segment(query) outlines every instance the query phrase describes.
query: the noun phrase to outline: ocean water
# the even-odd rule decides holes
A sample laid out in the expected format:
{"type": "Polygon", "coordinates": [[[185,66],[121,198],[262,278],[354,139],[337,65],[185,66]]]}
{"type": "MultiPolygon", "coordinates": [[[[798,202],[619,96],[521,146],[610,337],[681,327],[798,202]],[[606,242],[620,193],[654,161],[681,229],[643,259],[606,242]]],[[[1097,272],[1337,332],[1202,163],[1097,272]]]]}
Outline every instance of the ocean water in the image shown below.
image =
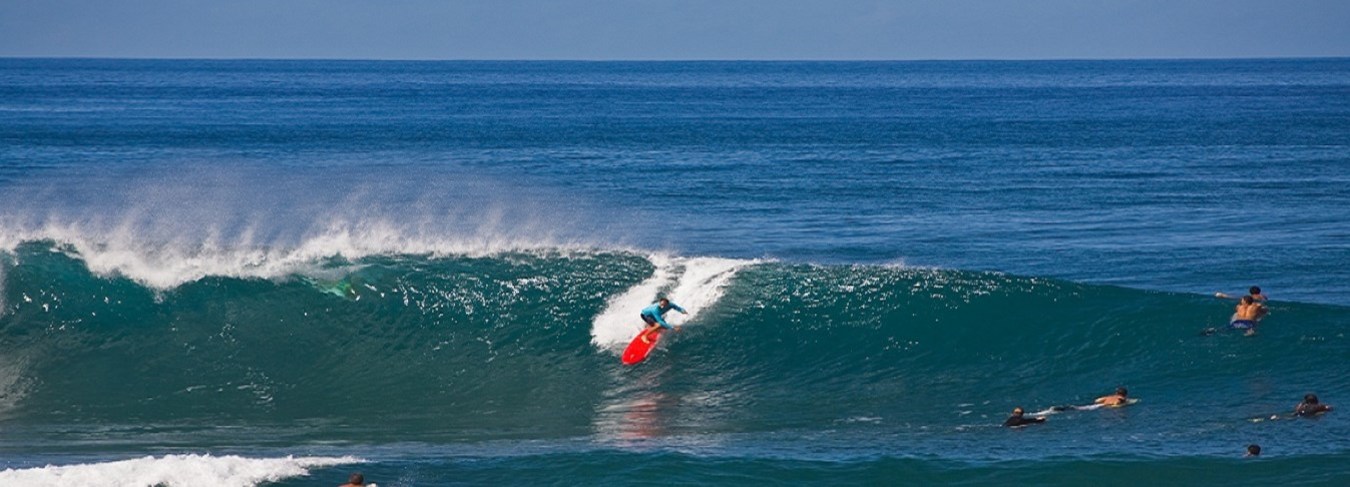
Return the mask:
{"type": "Polygon", "coordinates": [[[1089,482],[1260,485],[1347,485],[1350,477],[1350,341],[1350,60],[756,63],[400,62],[0,59],[0,485],[337,485],[355,470],[382,486],[664,484],[1082,485],[1089,482]],[[645,363],[624,368],[617,354],[638,329],[637,311],[662,294],[690,310],[645,363]],[[1053,413],[1046,424],[1012,430],[999,427],[1010,409],[1087,403],[1123,385],[1141,402],[1127,408],[1053,413]],[[1213,293],[1242,294],[1250,284],[1264,287],[1273,310],[1254,337],[1200,331],[1225,325],[1234,305],[1213,293]],[[1313,420],[1286,417],[1310,391],[1339,409],[1313,420]],[[1261,459],[1240,458],[1249,443],[1263,445],[1261,459]]]}

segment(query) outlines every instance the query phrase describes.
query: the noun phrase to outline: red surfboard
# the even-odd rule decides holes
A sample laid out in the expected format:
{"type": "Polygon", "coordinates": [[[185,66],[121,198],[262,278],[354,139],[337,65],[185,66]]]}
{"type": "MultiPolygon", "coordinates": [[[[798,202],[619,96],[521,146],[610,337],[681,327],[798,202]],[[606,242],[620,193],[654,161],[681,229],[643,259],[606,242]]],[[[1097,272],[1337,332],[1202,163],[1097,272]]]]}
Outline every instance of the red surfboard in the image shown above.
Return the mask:
{"type": "Polygon", "coordinates": [[[649,334],[650,343],[644,343],[641,338],[645,332],[641,332],[636,336],[625,350],[622,356],[622,363],[626,365],[634,365],[643,361],[649,354],[659,340],[662,328],[658,328],[649,334]]]}

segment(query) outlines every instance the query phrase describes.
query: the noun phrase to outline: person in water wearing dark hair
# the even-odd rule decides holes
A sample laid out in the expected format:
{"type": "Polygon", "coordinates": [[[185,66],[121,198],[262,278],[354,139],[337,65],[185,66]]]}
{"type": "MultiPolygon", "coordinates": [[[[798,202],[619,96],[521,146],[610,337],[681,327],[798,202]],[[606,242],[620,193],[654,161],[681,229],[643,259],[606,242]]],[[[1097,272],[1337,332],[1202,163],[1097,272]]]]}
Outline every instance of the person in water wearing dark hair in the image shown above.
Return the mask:
{"type": "Polygon", "coordinates": [[[1331,411],[1332,406],[1320,403],[1316,395],[1311,393],[1304,396],[1304,400],[1297,405],[1293,415],[1303,417],[1309,417],[1331,411]]]}
{"type": "Polygon", "coordinates": [[[654,304],[645,308],[641,312],[641,318],[647,325],[641,335],[642,343],[651,343],[650,335],[658,326],[673,330],[676,329],[664,320],[664,314],[672,309],[676,310],[683,314],[689,314],[683,308],[669,301],[669,299],[662,297],[654,304]]]}
{"type": "Polygon", "coordinates": [[[1246,453],[1243,457],[1255,457],[1260,456],[1261,452],[1261,447],[1256,444],[1251,444],[1246,447],[1246,453]]]}
{"type": "Polygon", "coordinates": [[[1076,410],[1094,410],[1103,407],[1122,407],[1132,403],[1128,396],[1128,390],[1124,387],[1117,387],[1113,394],[1100,397],[1094,400],[1094,404],[1084,405],[1068,405],[1052,406],[1049,410],[1053,412],[1060,412],[1076,410]]]}
{"type": "Polygon", "coordinates": [[[1128,402],[1128,390],[1124,387],[1117,387],[1113,394],[1097,398],[1094,403],[1109,407],[1113,407],[1126,405],[1128,402]]]}
{"type": "Polygon", "coordinates": [[[344,484],[338,487],[364,487],[365,485],[363,474],[359,473],[352,473],[349,478],[348,483],[344,484]]]}
{"type": "Polygon", "coordinates": [[[1007,418],[1003,424],[1004,427],[1018,427],[1046,422],[1046,418],[1042,417],[1031,417],[1029,418],[1024,416],[1024,410],[1020,407],[1016,407],[1012,412],[1010,417],[1007,418]]]}
{"type": "MultiPolygon", "coordinates": [[[[1259,303],[1265,303],[1269,298],[1264,294],[1259,286],[1253,286],[1249,288],[1249,296],[1255,301],[1259,303]]],[[[1216,292],[1215,297],[1223,299],[1239,299],[1221,292],[1216,292]]]]}
{"type": "MultiPolygon", "coordinates": [[[[1269,314],[1269,309],[1265,304],[1269,299],[1258,286],[1252,286],[1249,290],[1249,294],[1241,297],[1236,297],[1220,292],[1215,293],[1215,297],[1225,299],[1238,299],[1239,303],[1230,319],[1229,325],[1230,329],[1244,331],[1244,335],[1249,336],[1255,335],[1257,326],[1262,319],[1269,314]]],[[[1219,329],[1210,327],[1202,330],[1201,335],[1208,336],[1218,333],[1219,329]]]]}
{"type": "Polygon", "coordinates": [[[1241,298],[1230,321],[1230,327],[1236,330],[1245,330],[1247,336],[1253,335],[1259,322],[1267,313],[1265,306],[1257,302],[1252,296],[1248,295],[1241,298]]]}

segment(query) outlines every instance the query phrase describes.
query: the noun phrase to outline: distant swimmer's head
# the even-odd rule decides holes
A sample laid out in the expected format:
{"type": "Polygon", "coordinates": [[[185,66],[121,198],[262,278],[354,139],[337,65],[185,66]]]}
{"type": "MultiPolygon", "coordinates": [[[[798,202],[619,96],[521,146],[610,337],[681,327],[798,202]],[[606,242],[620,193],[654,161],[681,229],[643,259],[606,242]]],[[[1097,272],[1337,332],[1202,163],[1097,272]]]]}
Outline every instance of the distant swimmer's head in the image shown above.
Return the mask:
{"type": "Polygon", "coordinates": [[[1251,444],[1246,447],[1247,452],[1247,456],[1259,456],[1261,452],[1261,447],[1256,444],[1251,444]]]}
{"type": "Polygon", "coordinates": [[[1308,404],[1318,404],[1319,400],[1315,394],[1308,394],[1304,396],[1304,402],[1308,404]]]}
{"type": "Polygon", "coordinates": [[[348,485],[354,485],[361,486],[365,485],[363,474],[359,473],[352,473],[349,478],[348,485]]]}
{"type": "Polygon", "coordinates": [[[1127,389],[1124,387],[1119,387],[1115,390],[1115,394],[1116,394],[1122,397],[1127,397],[1128,393],[1127,389]]]}
{"type": "Polygon", "coordinates": [[[1013,417],[1014,416],[1021,416],[1024,414],[1024,410],[1020,407],[1016,407],[1012,412],[1013,417]]]}
{"type": "Polygon", "coordinates": [[[1249,305],[1253,303],[1254,299],[1249,295],[1245,296],[1242,296],[1240,300],[1241,303],[1245,305],[1249,305]]]}
{"type": "Polygon", "coordinates": [[[1263,292],[1259,286],[1253,286],[1249,288],[1249,294],[1253,296],[1259,295],[1263,292]]]}

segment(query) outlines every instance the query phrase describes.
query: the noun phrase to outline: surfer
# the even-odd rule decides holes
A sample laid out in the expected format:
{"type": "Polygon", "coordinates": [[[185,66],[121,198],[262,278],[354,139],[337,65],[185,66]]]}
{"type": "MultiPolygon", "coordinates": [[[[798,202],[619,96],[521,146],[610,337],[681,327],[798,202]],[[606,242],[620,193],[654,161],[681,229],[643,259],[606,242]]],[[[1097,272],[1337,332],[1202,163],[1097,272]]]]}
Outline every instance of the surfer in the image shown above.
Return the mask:
{"type": "Polygon", "coordinates": [[[663,315],[670,310],[673,309],[687,315],[687,311],[681,307],[671,302],[666,298],[660,298],[658,302],[643,309],[640,314],[641,318],[647,325],[642,334],[642,341],[645,343],[651,343],[650,334],[656,330],[658,326],[673,330],[676,329],[665,321],[663,315]]]}
{"type": "MultiPolygon", "coordinates": [[[[1249,288],[1249,296],[1257,302],[1262,303],[1268,302],[1268,297],[1264,294],[1259,286],[1253,286],[1249,288]]],[[[1223,299],[1238,299],[1222,292],[1216,292],[1215,297],[1223,299]]]]}
{"type": "Polygon", "coordinates": [[[1060,412],[1077,410],[1082,411],[1095,410],[1104,407],[1123,407],[1138,401],[1137,399],[1129,399],[1126,387],[1117,387],[1112,394],[1100,397],[1094,400],[1094,404],[1082,405],[1063,405],[1050,407],[1046,412],[1036,414],[1050,414],[1060,412]]]}
{"type": "Polygon", "coordinates": [[[1331,405],[1321,404],[1316,395],[1311,393],[1304,396],[1304,400],[1297,405],[1293,415],[1301,417],[1309,417],[1328,412],[1332,410],[1331,405]]]}
{"type": "Polygon", "coordinates": [[[1017,406],[1012,412],[1010,417],[1007,418],[1003,424],[1004,427],[1018,427],[1046,422],[1046,418],[1042,417],[1025,417],[1023,408],[1017,406]]]}
{"type": "MultiPolygon", "coordinates": [[[[1244,331],[1244,336],[1252,336],[1256,334],[1256,328],[1260,321],[1269,314],[1269,309],[1265,304],[1268,299],[1257,286],[1252,286],[1249,290],[1249,294],[1238,298],[1239,302],[1236,307],[1235,312],[1230,318],[1229,329],[1244,331]]],[[[1211,328],[1202,329],[1201,336],[1210,336],[1218,332],[1218,328],[1211,328]]],[[[1231,296],[1218,291],[1214,296],[1225,299],[1235,299],[1231,296]]]]}
{"type": "Polygon", "coordinates": [[[1128,404],[1128,392],[1126,388],[1118,386],[1113,394],[1097,398],[1094,403],[1109,407],[1122,406],[1128,404]]]}
{"type": "Polygon", "coordinates": [[[1246,449],[1247,453],[1244,457],[1256,457],[1260,456],[1261,452],[1261,447],[1256,444],[1249,444],[1246,449]]]}
{"type": "Polygon", "coordinates": [[[1230,327],[1236,330],[1246,330],[1247,335],[1255,334],[1255,330],[1258,323],[1268,312],[1264,305],[1259,303],[1250,295],[1241,298],[1230,321],[1230,327]]]}

